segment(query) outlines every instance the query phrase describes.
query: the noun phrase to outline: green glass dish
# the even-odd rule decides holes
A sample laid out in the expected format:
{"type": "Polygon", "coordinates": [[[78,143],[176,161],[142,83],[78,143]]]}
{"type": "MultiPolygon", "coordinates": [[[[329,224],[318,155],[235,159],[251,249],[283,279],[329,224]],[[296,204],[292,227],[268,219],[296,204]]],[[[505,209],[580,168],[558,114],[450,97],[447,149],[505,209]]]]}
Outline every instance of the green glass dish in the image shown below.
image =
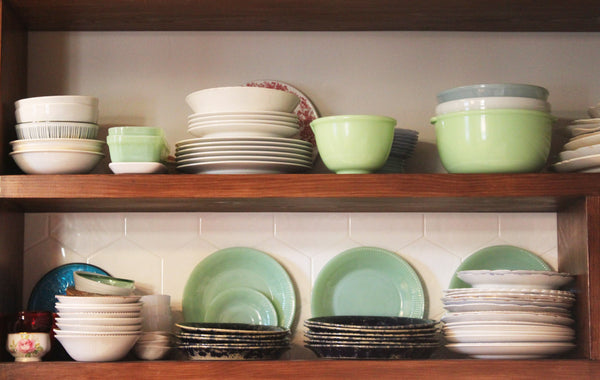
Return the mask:
{"type": "Polygon", "coordinates": [[[162,128],[155,127],[141,126],[121,126],[119,127],[112,127],[108,129],[108,135],[128,135],[132,136],[132,135],[155,136],[164,136],[164,132],[162,128]]]}
{"type": "Polygon", "coordinates": [[[208,306],[205,313],[205,318],[207,322],[229,323],[241,323],[257,325],[278,325],[278,320],[277,313],[274,306],[266,296],[255,290],[248,288],[233,288],[222,292],[216,296],[208,306]]]}
{"type": "Polygon", "coordinates": [[[112,163],[113,162],[165,162],[169,153],[169,149],[163,137],[159,136],[129,135],[110,135],[106,137],[112,163]]]}
{"type": "Polygon", "coordinates": [[[350,315],[391,316],[422,318],[424,313],[425,300],[424,289],[419,277],[412,267],[395,253],[377,247],[359,247],[342,252],[327,263],[319,273],[313,287],[311,303],[313,317],[350,315]]]}
{"type": "Polygon", "coordinates": [[[534,253],[518,247],[509,245],[498,245],[484,248],[467,257],[459,266],[456,270],[450,282],[449,289],[462,288],[472,288],[470,285],[458,278],[457,273],[461,271],[470,270],[536,270],[547,271],[552,269],[545,261],[534,253]]]}
{"type": "Polygon", "coordinates": [[[200,262],[191,273],[185,286],[182,303],[184,322],[208,322],[207,311],[211,309],[211,304],[221,294],[231,289],[248,288],[261,293],[271,302],[276,311],[278,319],[277,325],[289,329],[293,322],[296,310],[296,299],[293,284],[287,272],[275,259],[263,252],[251,248],[241,247],[232,247],[217,251],[200,262]]]}

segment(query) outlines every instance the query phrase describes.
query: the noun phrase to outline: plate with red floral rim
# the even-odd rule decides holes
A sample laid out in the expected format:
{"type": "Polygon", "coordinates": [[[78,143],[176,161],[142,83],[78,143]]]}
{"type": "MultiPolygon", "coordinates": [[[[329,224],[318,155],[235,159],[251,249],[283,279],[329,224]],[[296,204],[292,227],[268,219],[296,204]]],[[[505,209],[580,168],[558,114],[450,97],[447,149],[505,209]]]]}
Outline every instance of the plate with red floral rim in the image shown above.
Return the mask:
{"type": "Polygon", "coordinates": [[[276,80],[257,80],[246,83],[245,86],[270,88],[285,91],[297,95],[300,99],[300,101],[294,112],[298,117],[300,127],[299,134],[299,139],[309,142],[313,145],[313,160],[317,158],[318,153],[315,136],[309,124],[315,119],[320,117],[317,109],[307,96],[299,90],[289,84],[276,80]]]}

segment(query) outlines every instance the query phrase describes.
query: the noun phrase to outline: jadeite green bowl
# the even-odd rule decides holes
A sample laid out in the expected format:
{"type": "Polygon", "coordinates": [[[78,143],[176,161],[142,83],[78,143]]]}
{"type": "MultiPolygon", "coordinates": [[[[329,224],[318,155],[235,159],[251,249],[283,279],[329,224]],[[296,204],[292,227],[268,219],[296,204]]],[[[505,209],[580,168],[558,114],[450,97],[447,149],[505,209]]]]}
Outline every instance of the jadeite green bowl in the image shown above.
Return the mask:
{"type": "Polygon", "coordinates": [[[126,135],[107,135],[107,143],[109,147],[110,157],[112,162],[161,162],[166,160],[168,155],[169,151],[163,136],[126,135]]]}
{"type": "Polygon", "coordinates": [[[319,118],[311,121],[311,127],[315,135],[316,141],[320,156],[328,169],[339,174],[356,174],[373,172],[381,168],[385,163],[390,152],[394,136],[394,129],[397,121],[391,117],[367,115],[343,115],[319,118]]]}
{"type": "Polygon", "coordinates": [[[556,120],[553,116],[546,112],[516,109],[494,109],[449,113],[431,118],[431,122],[435,127],[438,151],[443,165],[449,173],[514,173],[537,172],[544,167],[550,151],[552,124],[556,120]]]}
{"type": "Polygon", "coordinates": [[[157,136],[164,136],[164,132],[162,128],[155,127],[139,126],[121,126],[119,127],[112,127],[108,129],[108,135],[134,135],[157,136]]]}

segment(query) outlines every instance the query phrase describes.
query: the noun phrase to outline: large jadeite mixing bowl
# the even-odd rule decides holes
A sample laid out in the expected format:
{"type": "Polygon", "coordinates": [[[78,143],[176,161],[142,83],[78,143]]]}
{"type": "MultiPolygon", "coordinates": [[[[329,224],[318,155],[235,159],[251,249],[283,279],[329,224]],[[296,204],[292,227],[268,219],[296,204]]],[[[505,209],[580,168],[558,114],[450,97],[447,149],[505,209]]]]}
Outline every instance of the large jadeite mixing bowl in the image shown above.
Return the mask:
{"type": "Polygon", "coordinates": [[[394,136],[394,129],[397,121],[391,117],[367,115],[342,115],[336,116],[324,117],[313,120],[310,125],[315,135],[316,141],[320,156],[328,169],[339,174],[356,174],[373,172],[381,168],[385,163],[390,152],[394,136]]]}
{"type": "Polygon", "coordinates": [[[510,109],[502,110],[486,110],[458,112],[435,116],[430,120],[435,126],[438,151],[443,165],[449,173],[511,173],[538,172],[544,167],[550,151],[552,123],[556,120],[548,113],[528,110],[510,109]]]}

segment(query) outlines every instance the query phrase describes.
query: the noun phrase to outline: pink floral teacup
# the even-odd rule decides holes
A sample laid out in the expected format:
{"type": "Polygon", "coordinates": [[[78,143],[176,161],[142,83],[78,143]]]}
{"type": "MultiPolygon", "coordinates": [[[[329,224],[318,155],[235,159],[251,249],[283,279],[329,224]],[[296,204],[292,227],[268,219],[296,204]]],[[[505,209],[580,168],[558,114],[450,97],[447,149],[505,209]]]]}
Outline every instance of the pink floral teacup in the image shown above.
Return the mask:
{"type": "Polygon", "coordinates": [[[7,350],[15,359],[15,361],[19,362],[40,361],[43,356],[50,350],[51,342],[49,333],[36,333],[23,332],[19,333],[12,333],[8,334],[6,346],[7,350]]]}

